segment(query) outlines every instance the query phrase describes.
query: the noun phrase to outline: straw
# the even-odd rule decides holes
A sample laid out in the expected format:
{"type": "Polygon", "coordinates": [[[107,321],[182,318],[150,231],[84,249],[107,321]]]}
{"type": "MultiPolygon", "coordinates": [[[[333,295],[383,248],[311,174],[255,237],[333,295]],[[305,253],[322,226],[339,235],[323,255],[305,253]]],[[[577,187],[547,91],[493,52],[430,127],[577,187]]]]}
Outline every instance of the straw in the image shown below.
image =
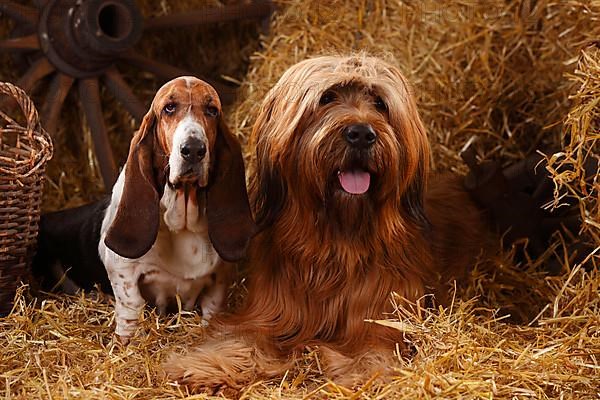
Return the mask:
{"type": "MultiPolygon", "coordinates": [[[[567,192],[574,197],[584,219],[583,229],[569,237],[557,235],[543,256],[514,265],[513,249],[479,261],[467,282],[460,284],[451,308],[432,311],[423,310],[417,315],[399,309],[383,323],[400,328],[415,354],[396,358],[391,379],[365,377],[364,387],[342,388],[321,375],[318,349],[310,348],[296,366],[278,379],[257,382],[239,394],[226,390],[216,393],[214,398],[283,399],[324,398],[330,399],[501,398],[598,398],[600,384],[600,222],[598,177],[585,180],[584,167],[599,154],[600,51],[589,45],[600,37],[600,3],[594,1],[522,0],[506,2],[409,0],[391,2],[380,0],[323,1],[284,0],[271,25],[270,35],[263,37],[263,49],[252,56],[247,76],[243,79],[241,101],[228,113],[230,125],[245,144],[264,94],[291,64],[313,55],[364,50],[398,64],[414,85],[420,109],[431,139],[435,171],[466,171],[457,153],[468,141],[475,141],[480,159],[494,159],[508,164],[540,149],[546,156],[559,193],[567,192]],[[583,261],[574,262],[573,243],[588,243],[583,261]],[[545,270],[550,261],[561,264],[561,273],[552,276],[545,270]]],[[[205,331],[196,313],[159,318],[150,309],[144,312],[139,333],[126,348],[113,340],[114,316],[112,301],[103,295],[53,296],[32,300],[22,288],[12,315],[0,321],[0,391],[8,398],[128,398],[178,398],[187,396],[186,389],[169,382],[161,374],[160,365],[166,354],[201,342],[205,331]]],[[[98,176],[79,180],[53,175],[57,188],[48,190],[48,208],[58,208],[88,199],[98,176]]],[[[148,43],[158,57],[172,57],[178,50],[168,47],[181,33],[174,32],[163,47],[160,41],[148,43]]],[[[67,142],[58,140],[55,157],[85,170],[87,161],[60,154],[67,142]]],[[[136,91],[150,96],[155,86],[144,86],[144,79],[136,77],[136,91]]],[[[179,2],[156,2],[152,12],[179,2]]],[[[251,149],[245,148],[251,171],[253,162],[251,149]]],[[[234,297],[243,291],[243,284],[234,287],[234,297]]],[[[115,127],[122,123],[121,117],[111,117],[115,127]]],[[[196,398],[212,398],[210,392],[196,398]]]]}

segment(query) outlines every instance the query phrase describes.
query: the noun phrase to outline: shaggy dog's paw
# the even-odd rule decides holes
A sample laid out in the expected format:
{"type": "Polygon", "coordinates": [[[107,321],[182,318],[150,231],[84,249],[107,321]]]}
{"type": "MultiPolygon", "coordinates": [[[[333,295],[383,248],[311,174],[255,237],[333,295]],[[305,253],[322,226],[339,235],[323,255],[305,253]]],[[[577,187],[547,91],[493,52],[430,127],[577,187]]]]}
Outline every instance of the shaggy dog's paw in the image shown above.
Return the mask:
{"type": "Polygon", "coordinates": [[[253,380],[256,368],[253,356],[253,349],[240,341],[232,340],[219,341],[209,341],[200,348],[183,355],[179,354],[173,354],[167,359],[163,366],[166,373],[169,378],[181,384],[188,386],[194,390],[214,390],[224,386],[235,389],[239,389],[253,380]]]}

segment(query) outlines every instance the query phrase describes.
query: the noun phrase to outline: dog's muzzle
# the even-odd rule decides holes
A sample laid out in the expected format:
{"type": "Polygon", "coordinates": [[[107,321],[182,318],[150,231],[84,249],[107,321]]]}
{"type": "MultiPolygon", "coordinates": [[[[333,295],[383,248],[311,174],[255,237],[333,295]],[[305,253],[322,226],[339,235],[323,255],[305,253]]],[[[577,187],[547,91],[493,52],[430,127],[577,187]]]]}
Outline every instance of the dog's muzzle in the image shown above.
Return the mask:
{"type": "Polygon", "coordinates": [[[177,157],[171,157],[170,162],[170,182],[173,186],[177,187],[185,183],[196,183],[202,187],[207,184],[208,166],[208,150],[206,142],[201,138],[193,136],[188,136],[178,145],[179,152],[177,157]]]}
{"type": "Polygon", "coordinates": [[[350,148],[350,152],[356,154],[355,159],[351,159],[349,164],[337,171],[337,177],[342,190],[348,194],[357,195],[365,194],[369,189],[371,185],[371,174],[367,169],[365,163],[365,153],[377,142],[377,135],[373,128],[370,124],[353,124],[346,127],[343,131],[343,137],[347,144],[350,148]]]}
{"type": "Polygon", "coordinates": [[[359,150],[364,150],[368,149],[375,143],[377,139],[377,135],[371,125],[367,124],[353,124],[346,127],[343,132],[344,138],[349,145],[353,148],[359,150]]]}
{"type": "Polygon", "coordinates": [[[186,163],[191,165],[199,163],[205,156],[207,151],[206,144],[201,139],[190,137],[183,142],[180,147],[180,152],[181,156],[186,163]]]}

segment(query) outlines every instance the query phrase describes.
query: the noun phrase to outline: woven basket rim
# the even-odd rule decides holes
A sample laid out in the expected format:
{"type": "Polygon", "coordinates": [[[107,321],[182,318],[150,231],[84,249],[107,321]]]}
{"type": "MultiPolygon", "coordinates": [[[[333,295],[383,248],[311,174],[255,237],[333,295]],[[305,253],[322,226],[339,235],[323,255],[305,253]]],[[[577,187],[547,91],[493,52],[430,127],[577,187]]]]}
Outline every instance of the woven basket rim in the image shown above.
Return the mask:
{"type": "Polygon", "coordinates": [[[2,118],[6,120],[8,124],[5,128],[0,128],[0,139],[8,127],[11,132],[24,137],[23,139],[28,140],[31,147],[29,160],[16,160],[12,162],[10,166],[0,164],[0,180],[9,180],[25,178],[37,172],[53,155],[53,144],[50,136],[41,125],[38,112],[34,104],[24,90],[17,86],[9,82],[0,82],[0,93],[13,98],[18,104],[26,119],[26,126],[24,127],[13,120],[6,114],[2,111],[2,118]]]}

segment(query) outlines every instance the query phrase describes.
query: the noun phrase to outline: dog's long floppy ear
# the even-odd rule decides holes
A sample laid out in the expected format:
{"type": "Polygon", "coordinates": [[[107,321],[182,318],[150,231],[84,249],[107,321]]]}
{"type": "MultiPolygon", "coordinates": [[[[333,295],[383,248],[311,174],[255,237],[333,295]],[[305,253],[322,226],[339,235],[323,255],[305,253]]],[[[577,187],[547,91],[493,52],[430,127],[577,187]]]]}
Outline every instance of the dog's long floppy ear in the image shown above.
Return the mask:
{"type": "Polygon", "coordinates": [[[425,211],[424,200],[429,172],[430,156],[430,146],[426,130],[418,112],[415,99],[414,89],[398,68],[391,65],[382,64],[384,75],[388,75],[385,82],[381,88],[386,95],[385,98],[388,104],[390,120],[394,128],[402,139],[406,152],[405,156],[409,164],[409,179],[400,198],[403,210],[411,221],[427,231],[431,226],[425,211]]]}
{"type": "Polygon", "coordinates": [[[232,262],[242,259],[245,255],[250,240],[256,231],[250,208],[246,186],[244,163],[239,142],[228,129],[222,117],[219,117],[218,130],[215,147],[215,156],[212,175],[207,195],[207,214],[209,237],[214,247],[222,259],[232,262]]]}
{"type": "Polygon", "coordinates": [[[145,116],[139,129],[131,143],[124,173],[124,181],[122,194],[114,220],[107,233],[105,243],[108,248],[123,257],[134,259],[141,257],[149,251],[156,239],[159,226],[159,203],[160,199],[153,167],[153,160],[156,123],[155,113],[151,109],[145,116]]]}
{"type": "Polygon", "coordinates": [[[424,199],[427,179],[426,174],[426,170],[424,163],[427,161],[421,160],[418,166],[412,182],[408,186],[402,197],[402,204],[410,219],[420,227],[426,230],[430,229],[430,222],[426,214],[424,206],[424,199]]]}
{"type": "MultiPolygon", "coordinates": [[[[256,148],[256,171],[250,183],[251,187],[252,202],[259,231],[273,224],[278,217],[285,203],[287,195],[287,187],[276,159],[272,147],[274,138],[280,139],[289,136],[291,131],[295,129],[294,123],[281,123],[281,121],[287,121],[298,112],[292,104],[287,104],[282,111],[280,98],[288,98],[285,93],[281,92],[289,89],[288,85],[276,85],[268,95],[262,106],[254,126],[251,138],[251,147],[256,148]]],[[[278,144],[280,148],[285,146],[278,144]]]]}
{"type": "Polygon", "coordinates": [[[413,149],[413,156],[416,163],[416,167],[401,200],[405,211],[410,219],[424,230],[430,229],[431,225],[425,211],[424,202],[425,193],[428,179],[430,158],[430,147],[425,127],[421,120],[411,95],[406,105],[408,118],[401,119],[404,125],[402,132],[410,132],[411,138],[409,147],[413,149]]]}
{"type": "Polygon", "coordinates": [[[258,225],[258,229],[261,230],[273,224],[278,217],[280,212],[284,205],[285,199],[287,195],[287,189],[278,167],[272,165],[268,157],[259,155],[257,162],[257,173],[254,181],[252,182],[253,186],[253,203],[255,207],[256,219],[258,225]]]}

